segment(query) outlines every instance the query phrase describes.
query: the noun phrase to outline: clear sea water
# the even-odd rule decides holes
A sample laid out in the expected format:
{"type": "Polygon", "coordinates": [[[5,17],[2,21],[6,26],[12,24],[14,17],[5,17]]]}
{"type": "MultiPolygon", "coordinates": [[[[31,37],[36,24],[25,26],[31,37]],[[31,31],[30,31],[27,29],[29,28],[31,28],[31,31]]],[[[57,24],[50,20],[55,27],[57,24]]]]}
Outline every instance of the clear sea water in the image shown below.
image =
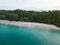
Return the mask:
{"type": "Polygon", "coordinates": [[[0,25],[0,45],[60,45],[60,31],[56,30],[45,29],[41,29],[28,27],[21,27],[23,26],[20,27],[11,25],[1,24],[0,25]]]}

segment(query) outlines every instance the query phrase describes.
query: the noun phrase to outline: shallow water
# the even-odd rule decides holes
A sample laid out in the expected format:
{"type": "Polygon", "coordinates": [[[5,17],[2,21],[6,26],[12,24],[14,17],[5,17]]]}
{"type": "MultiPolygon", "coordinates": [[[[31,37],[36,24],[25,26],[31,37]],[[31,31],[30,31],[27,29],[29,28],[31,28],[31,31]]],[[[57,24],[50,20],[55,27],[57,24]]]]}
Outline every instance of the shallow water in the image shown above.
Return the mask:
{"type": "Polygon", "coordinates": [[[4,24],[0,24],[0,45],[60,45],[60,31],[56,30],[45,29],[41,29],[28,27],[22,27],[21,25],[21,27],[9,25],[4,24]]]}

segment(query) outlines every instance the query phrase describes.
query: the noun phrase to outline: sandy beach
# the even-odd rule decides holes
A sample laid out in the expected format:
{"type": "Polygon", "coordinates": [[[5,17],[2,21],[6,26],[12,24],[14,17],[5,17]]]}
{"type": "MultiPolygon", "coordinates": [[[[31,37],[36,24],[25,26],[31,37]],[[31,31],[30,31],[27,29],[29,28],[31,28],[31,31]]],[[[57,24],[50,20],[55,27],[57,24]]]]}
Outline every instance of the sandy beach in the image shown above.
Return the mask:
{"type": "Polygon", "coordinates": [[[38,23],[28,22],[24,22],[16,21],[18,22],[14,21],[2,20],[0,20],[0,24],[7,24],[11,25],[24,26],[31,27],[38,28],[51,29],[53,29],[60,30],[60,28],[54,25],[46,24],[42,23],[38,23]]]}

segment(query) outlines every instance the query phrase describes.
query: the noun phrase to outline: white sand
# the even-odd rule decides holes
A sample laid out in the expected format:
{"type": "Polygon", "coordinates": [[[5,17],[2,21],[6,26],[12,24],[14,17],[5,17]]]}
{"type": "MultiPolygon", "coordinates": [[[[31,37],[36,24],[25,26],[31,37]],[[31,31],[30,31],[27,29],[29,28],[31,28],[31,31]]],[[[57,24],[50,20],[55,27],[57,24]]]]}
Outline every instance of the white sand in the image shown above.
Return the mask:
{"type": "Polygon", "coordinates": [[[45,24],[41,23],[37,23],[27,22],[23,22],[17,21],[19,22],[14,21],[10,21],[4,20],[0,20],[0,23],[5,24],[13,25],[22,26],[33,27],[40,28],[51,29],[55,29],[60,30],[60,28],[55,26],[56,25],[45,24]]]}

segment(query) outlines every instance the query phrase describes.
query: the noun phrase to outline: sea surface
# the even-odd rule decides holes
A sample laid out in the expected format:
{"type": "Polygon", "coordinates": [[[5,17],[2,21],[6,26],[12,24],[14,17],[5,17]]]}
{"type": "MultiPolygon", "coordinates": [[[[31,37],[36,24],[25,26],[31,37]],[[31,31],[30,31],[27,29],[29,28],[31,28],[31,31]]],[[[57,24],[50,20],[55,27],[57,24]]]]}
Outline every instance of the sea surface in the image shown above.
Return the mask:
{"type": "Polygon", "coordinates": [[[58,30],[44,29],[39,28],[38,30],[38,28],[24,27],[22,26],[20,27],[12,25],[0,24],[0,45],[60,45],[60,31],[58,30]]]}

